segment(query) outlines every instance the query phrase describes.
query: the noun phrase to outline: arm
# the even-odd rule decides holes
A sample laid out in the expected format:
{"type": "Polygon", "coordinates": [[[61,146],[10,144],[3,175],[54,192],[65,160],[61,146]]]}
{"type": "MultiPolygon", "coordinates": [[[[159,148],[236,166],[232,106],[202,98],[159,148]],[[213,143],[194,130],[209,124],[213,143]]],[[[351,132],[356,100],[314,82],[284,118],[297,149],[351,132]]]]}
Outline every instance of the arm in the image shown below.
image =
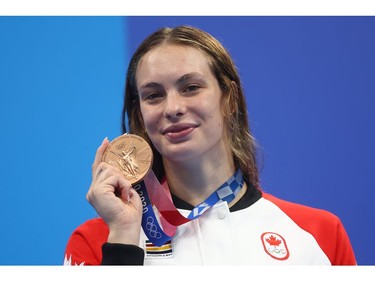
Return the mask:
{"type": "Polygon", "coordinates": [[[92,220],[85,223],[76,229],[70,238],[67,247],[64,259],[64,264],[69,264],[86,265],[91,264],[95,265],[102,264],[125,264],[123,263],[138,264],[143,263],[144,254],[142,249],[138,247],[141,228],[142,210],[142,204],[139,196],[128,181],[117,168],[101,161],[103,154],[109,143],[107,137],[98,148],[92,168],[92,181],[86,196],[87,200],[95,209],[101,218],[92,220]]]}

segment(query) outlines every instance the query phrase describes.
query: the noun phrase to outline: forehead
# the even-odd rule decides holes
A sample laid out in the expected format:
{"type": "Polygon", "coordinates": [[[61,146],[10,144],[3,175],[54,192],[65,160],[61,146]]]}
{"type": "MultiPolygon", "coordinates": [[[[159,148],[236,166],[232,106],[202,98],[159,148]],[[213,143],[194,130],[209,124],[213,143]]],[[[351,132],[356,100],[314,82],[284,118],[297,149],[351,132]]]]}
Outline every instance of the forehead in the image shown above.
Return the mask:
{"type": "Polygon", "coordinates": [[[144,79],[155,79],[167,76],[174,76],[183,75],[190,72],[197,72],[203,74],[211,73],[210,63],[201,50],[197,48],[189,46],[170,44],[165,44],[156,47],[147,52],[140,60],[136,72],[136,80],[140,83],[142,83],[144,79]]]}
{"type": "Polygon", "coordinates": [[[146,60],[148,59],[157,57],[161,55],[173,57],[180,55],[178,56],[182,57],[196,57],[197,59],[201,59],[206,60],[204,55],[202,51],[197,47],[186,45],[171,43],[164,43],[156,46],[145,53],[141,59],[142,60],[146,60]]]}

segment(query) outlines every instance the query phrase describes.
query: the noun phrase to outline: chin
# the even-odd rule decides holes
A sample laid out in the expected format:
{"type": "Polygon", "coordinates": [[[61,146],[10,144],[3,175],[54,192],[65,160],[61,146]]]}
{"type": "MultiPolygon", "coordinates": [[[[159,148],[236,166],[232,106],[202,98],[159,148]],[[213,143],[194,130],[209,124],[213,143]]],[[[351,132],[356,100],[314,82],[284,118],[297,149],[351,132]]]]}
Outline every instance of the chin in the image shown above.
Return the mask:
{"type": "Polygon", "coordinates": [[[168,149],[164,151],[161,153],[163,157],[171,161],[176,162],[186,161],[191,159],[194,158],[195,155],[197,155],[197,150],[195,149],[186,149],[188,148],[183,149],[179,148],[180,149],[168,149]]]}

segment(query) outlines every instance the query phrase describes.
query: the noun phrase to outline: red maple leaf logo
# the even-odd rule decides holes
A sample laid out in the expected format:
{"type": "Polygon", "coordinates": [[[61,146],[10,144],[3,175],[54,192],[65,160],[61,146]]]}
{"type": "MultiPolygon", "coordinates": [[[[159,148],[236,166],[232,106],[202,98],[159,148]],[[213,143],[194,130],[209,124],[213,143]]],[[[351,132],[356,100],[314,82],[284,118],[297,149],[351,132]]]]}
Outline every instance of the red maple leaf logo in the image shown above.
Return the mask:
{"type": "Polygon", "coordinates": [[[278,239],[277,240],[275,236],[271,235],[270,237],[265,240],[272,246],[279,246],[282,241],[278,239]]]}

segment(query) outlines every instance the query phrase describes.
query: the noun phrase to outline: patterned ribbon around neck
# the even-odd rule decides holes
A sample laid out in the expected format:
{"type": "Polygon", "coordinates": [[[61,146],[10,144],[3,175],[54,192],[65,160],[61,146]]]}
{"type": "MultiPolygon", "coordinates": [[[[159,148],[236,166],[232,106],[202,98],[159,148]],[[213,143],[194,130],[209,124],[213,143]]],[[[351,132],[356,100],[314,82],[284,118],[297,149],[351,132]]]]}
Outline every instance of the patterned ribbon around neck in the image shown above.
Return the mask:
{"type": "Polygon", "coordinates": [[[186,217],[181,214],[174,205],[171,196],[166,180],[162,186],[151,169],[143,181],[134,186],[140,197],[143,205],[142,227],[149,240],[156,246],[162,246],[174,236],[178,226],[193,220],[199,217],[211,207],[217,203],[224,201],[228,202],[232,201],[242,188],[244,183],[242,172],[238,170],[224,183],[204,201],[196,206],[186,217]]]}

